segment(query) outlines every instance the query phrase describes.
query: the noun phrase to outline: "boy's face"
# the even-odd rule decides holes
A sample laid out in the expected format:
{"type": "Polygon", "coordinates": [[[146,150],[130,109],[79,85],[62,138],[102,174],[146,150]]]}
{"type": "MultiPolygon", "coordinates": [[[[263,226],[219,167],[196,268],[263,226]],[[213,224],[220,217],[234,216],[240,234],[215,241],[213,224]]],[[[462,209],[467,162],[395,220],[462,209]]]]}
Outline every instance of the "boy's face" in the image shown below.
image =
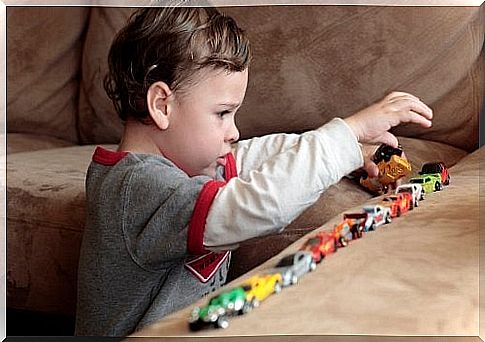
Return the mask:
{"type": "Polygon", "coordinates": [[[204,72],[197,83],[185,90],[183,96],[174,95],[174,101],[170,102],[167,109],[170,114],[170,122],[168,127],[164,132],[161,147],[162,153],[190,176],[201,175],[215,176],[216,165],[225,165],[223,156],[231,151],[231,144],[239,139],[239,132],[235,124],[235,113],[242,103],[245,95],[248,79],[248,69],[242,72],[228,72],[221,70],[212,70],[204,72]]]}

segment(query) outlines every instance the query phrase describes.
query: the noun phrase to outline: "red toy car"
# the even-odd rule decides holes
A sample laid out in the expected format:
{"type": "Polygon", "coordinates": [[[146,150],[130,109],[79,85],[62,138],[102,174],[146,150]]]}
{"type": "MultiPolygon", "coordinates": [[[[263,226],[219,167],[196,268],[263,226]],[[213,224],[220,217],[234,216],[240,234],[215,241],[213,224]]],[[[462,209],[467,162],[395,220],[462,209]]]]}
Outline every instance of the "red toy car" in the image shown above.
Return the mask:
{"type": "Polygon", "coordinates": [[[412,196],[408,193],[400,193],[388,196],[383,199],[383,204],[391,209],[391,217],[398,217],[402,214],[406,212],[410,209],[412,201],[412,196]]]}
{"type": "Polygon", "coordinates": [[[441,181],[443,185],[449,185],[450,181],[450,176],[446,167],[444,163],[442,162],[431,162],[429,163],[425,163],[422,167],[421,171],[419,173],[420,175],[427,174],[434,174],[432,173],[440,174],[441,178],[441,181]]]}
{"type": "Polygon", "coordinates": [[[302,251],[307,251],[312,253],[312,257],[315,262],[318,263],[325,257],[330,254],[336,252],[338,247],[334,235],[330,233],[326,232],[320,232],[315,235],[309,238],[303,245],[300,249],[302,251]]]}

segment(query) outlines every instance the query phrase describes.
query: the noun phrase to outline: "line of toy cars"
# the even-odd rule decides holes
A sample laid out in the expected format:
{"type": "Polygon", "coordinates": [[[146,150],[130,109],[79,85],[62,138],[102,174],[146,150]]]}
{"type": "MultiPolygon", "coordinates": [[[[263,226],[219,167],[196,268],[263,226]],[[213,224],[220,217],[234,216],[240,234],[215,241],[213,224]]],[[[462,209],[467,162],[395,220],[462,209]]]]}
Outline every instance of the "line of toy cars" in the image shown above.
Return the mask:
{"type": "MultiPolygon", "coordinates": [[[[362,212],[350,213],[344,213],[342,221],[335,225],[331,232],[325,231],[318,232],[307,239],[297,252],[283,257],[274,268],[261,275],[256,275],[244,281],[241,285],[227,290],[211,298],[205,306],[193,308],[189,320],[189,326],[192,331],[196,331],[206,327],[227,328],[229,324],[229,317],[246,314],[260,305],[260,303],[271,295],[280,293],[284,287],[297,284],[302,276],[315,270],[318,264],[327,256],[336,252],[338,248],[348,246],[349,242],[360,238],[367,232],[376,230],[379,226],[391,223],[394,217],[398,217],[415,207],[419,207],[419,202],[425,198],[425,193],[438,191],[450,183],[450,176],[443,162],[425,163],[418,177],[411,178],[409,183],[398,186],[394,194],[385,196],[380,204],[364,206],[362,212]]],[[[378,150],[380,158],[385,159],[386,148],[378,150]]]]}

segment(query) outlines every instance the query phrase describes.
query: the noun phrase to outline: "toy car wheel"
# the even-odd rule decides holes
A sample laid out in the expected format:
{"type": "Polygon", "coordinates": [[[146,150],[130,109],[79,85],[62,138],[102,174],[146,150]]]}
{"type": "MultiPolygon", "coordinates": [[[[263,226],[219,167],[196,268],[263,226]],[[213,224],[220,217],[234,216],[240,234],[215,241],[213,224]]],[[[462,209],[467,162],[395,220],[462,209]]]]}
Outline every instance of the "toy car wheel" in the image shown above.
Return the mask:
{"type": "Polygon", "coordinates": [[[240,315],[249,313],[252,309],[251,303],[247,301],[246,301],[243,306],[242,310],[239,313],[240,315]]]}
{"type": "Polygon", "coordinates": [[[341,237],[340,236],[339,241],[341,247],[345,247],[349,244],[348,243],[345,238],[341,237]]]}
{"type": "Polygon", "coordinates": [[[274,293],[278,294],[279,293],[282,291],[282,286],[280,282],[278,281],[277,281],[274,286],[274,293]]]}
{"type": "Polygon", "coordinates": [[[385,220],[385,224],[388,224],[392,222],[392,219],[389,213],[387,216],[386,214],[385,220]]]}
{"type": "Polygon", "coordinates": [[[435,191],[440,191],[442,186],[441,187],[441,183],[439,182],[435,182],[435,191]]]}
{"type": "Polygon", "coordinates": [[[259,307],[260,303],[259,300],[254,297],[251,301],[251,306],[252,308],[256,308],[259,307]]]}
{"type": "Polygon", "coordinates": [[[291,284],[293,285],[297,284],[298,281],[298,277],[295,275],[294,274],[291,278],[291,284]]]}
{"type": "Polygon", "coordinates": [[[401,215],[401,210],[402,209],[398,208],[397,213],[397,217],[400,217],[401,215]]]}
{"type": "Polygon", "coordinates": [[[202,329],[202,323],[198,320],[194,322],[190,322],[189,325],[189,329],[192,331],[198,331],[202,329]]]}
{"type": "Polygon", "coordinates": [[[218,328],[225,329],[229,327],[229,322],[227,318],[223,316],[220,316],[216,322],[216,327],[218,328]]]}
{"type": "Polygon", "coordinates": [[[419,200],[416,199],[414,203],[414,206],[412,207],[418,207],[419,205],[419,200]]]}
{"type": "Polygon", "coordinates": [[[449,185],[450,181],[450,176],[448,175],[444,183],[444,185],[447,185],[445,186],[449,185]]]}
{"type": "Polygon", "coordinates": [[[310,272],[314,271],[317,267],[316,263],[313,261],[310,263],[310,272]]]}

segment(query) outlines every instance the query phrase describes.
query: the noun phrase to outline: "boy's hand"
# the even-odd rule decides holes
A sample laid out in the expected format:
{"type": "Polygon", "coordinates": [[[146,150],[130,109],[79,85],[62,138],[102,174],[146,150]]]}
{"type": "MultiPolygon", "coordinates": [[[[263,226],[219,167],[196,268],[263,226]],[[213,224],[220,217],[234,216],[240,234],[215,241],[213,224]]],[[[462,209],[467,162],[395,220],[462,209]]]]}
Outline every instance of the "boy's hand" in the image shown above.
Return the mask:
{"type": "Polygon", "coordinates": [[[372,177],[377,177],[379,172],[377,165],[373,162],[373,156],[377,149],[379,145],[363,144],[361,145],[362,153],[364,161],[364,164],[362,168],[366,172],[369,177],[374,178],[372,177]]]}
{"type": "Polygon", "coordinates": [[[368,107],[345,119],[346,123],[350,126],[359,142],[363,143],[376,144],[384,143],[394,147],[398,147],[398,142],[396,137],[388,131],[393,127],[397,126],[402,123],[414,123],[419,124],[424,127],[431,127],[433,114],[432,110],[425,104],[416,97],[410,94],[402,92],[392,92],[380,101],[368,107]]]}

